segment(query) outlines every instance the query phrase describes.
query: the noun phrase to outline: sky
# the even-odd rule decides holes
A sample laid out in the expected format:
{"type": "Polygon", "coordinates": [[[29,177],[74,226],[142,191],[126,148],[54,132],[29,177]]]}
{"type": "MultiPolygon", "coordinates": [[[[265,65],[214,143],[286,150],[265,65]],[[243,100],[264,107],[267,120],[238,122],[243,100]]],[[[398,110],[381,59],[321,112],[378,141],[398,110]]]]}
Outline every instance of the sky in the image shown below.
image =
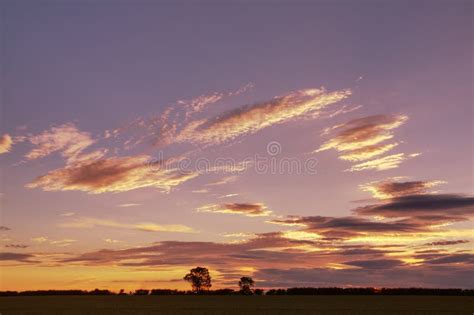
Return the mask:
{"type": "Polygon", "coordinates": [[[473,288],[473,193],[472,1],[278,1],[237,2],[198,1],[162,2],[161,1],[93,1],[5,1],[1,2],[0,223],[0,290],[87,289],[190,288],[182,278],[191,267],[209,267],[214,288],[236,287],[240,276],[252,276],[260,288],[305,286],[442,287],[473,288]]]}

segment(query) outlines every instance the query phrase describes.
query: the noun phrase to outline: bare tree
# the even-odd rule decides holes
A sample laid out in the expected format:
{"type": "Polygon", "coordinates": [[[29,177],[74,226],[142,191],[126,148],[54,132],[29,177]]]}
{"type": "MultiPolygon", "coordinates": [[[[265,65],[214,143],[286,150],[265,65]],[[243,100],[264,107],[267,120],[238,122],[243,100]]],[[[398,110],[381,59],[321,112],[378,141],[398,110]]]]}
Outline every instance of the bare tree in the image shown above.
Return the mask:
{"type": "Polygon", "coordinates": [[[211,282],[211,277],[207,268],[203,267],[197,267],[192,269],[191,268],[190,273],[189,273],[185,275],[184,280],[185,280],[191,283],[193,291],[198,294],[202,292],[204,290],[209,290],[212,285],[211,282]]]}
{"type": "Polygon", "coordinates": [[[253,287],[255,283],[253,279],[250,277],[241,277],[241,278],[238,284],[240,288],[240,291],[244,294],[249,295],[253,294],[253,292],[252,287],[253,287]]]}

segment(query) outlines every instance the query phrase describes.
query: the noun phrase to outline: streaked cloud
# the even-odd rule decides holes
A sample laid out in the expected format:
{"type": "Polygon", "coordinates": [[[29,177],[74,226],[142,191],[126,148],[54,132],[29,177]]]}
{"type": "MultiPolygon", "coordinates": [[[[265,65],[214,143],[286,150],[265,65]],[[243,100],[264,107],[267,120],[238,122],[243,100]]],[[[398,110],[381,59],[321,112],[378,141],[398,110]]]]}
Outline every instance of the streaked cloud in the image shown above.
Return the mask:
{"type": "Polygon", "coordinates": [[[373,170],[380,171],[398,168],[401,163],[407,160],[415,157],[421,154],[418,153],[408,154],[403,153],[394,154],[368,161],[359,164],[353,165],[350,169],[346,170],[352,172],[356,171],[373,170]]]}
{"type": "Polygon", "coordinates": [[[381,143],[394,138],[393,130],[403,125],[408,120],[408,116],[404,115],[374,115],[357,119],[325,129],[322,135],[327,135],[333,133],[337,134],[321,145],[317,150],[313,151],[314,153],[325,151],[330,149],[334,149],[340,153],[339,158],[346,161],[353,162],[359,162],[347,170],[352,172],[356,171],[371,170],[381,171],[396,168],[404,161],[419,155],[419,153],[408,154],[404,153],[398,153],[386,156],[381,156],[392,150],[400,144],[401,142],[381,143]]]}
{"type": "Polygon", "coordinates": [[[468,240],[446,240],[444,241],[438,241],[425,244],[425,245],[430,246],[449,246],[454,245],[470,243],[469,242],[468,240]]]}
{"type": "Polygon", "coordinates": [[[209,106],[225,99],[225,98],[239,95],[253,88],[253,84],[249,83],[236,90],[228,92],[216,92],[206,93],[194,98],[178,101],[174,104],[164,109],[162,113],[158,115],[153,115],[150,117],[140,117],[125,125],[114,129],[104,131],[104,139],[115,139],[122,138],[122,140],[126,139],[124,143],[124,149],[128,150],[137,145],[145,143],[150,143],[157,147],[163,147],[175,143],[180,132],[193,124],[194,116],[204,112],[209,106]]]}
{"type": "Polygon", "coordinates": [[[382,181],[372,182],[366,184],[360,185],[361,190],[369,192],[377,199],[386,199],[408,195],[423,194],[428,192],[428,190],[436,186],[446,183],[445,181],[436,180],[424,181],[406,181],[402,182],[397,180],[399,178],[390,178],[382,181]]]}
{"type": "Polygon", "coordinates": [[[358,267],[366,269],[390,269],[404,265],[402,261],[393,259],[375,259],[373,260],[363,260],[349,261],[344,263],[344,264],[358,267]]]}
{"type": "Polygon", "coordinates": [[[235,197],[240,195],[236,193],[230,193],[232,194],[227,194],[219,196],[218,198],[221,199],[226,198],[230,198],[235,197]]]}
{"type": "Polygon", "coordinates": [[[35,148],[28,152],[25,156],[28,160],[32,160],[44,157],[55,152],[60,152],[62,156],[70,162],[72,162],[79,157],[83,150],[95,143],[90,134],[90,133],[81,131],[72,123],[68,123],[58,126],[54,126],[47,130],[37,135],[32,135],[28,137],[29,142],[35,146],[35,148]]]}
{"type": "Polygon", "coordinates": [[[44,236],[37,236],[39,237],[34,237],[30,239],[33,243],[43,244],[47,244],[59,247],[65,247],[71,245],[76,242],[77,242],[77,240],[71,239],[59,239],[53,240],[55,239],[49,239],[48,237],[44,236]]]}
{"type": "MultiPolygon", "coordinates": [[[[411,259],[417,260],[418,264],[411,264],[408,255],[402,251],[410,249],[402,245],[397,247],[377,248],[360,244],[351,244],[292,239],[287,238],[280,232],[253,235],[253,237],[236,242],[218,243],[214,242],[180,241],[165,241],[142,247],[135,247],[117,250],[102,250],[89,252],[60,259],[59,264],[77,264],[89,266],[105,266],[112,265],[130,268],[150,267],[154,268],[175,266],[185,268],[198,264],[204,260],[208,267],[219,272],[218,283],[225,283],[240,275],[243,269],[257,277],[271,270],[285,273],[296,265],[299,272],[312,274],[311,278],[287,277],[285,281],[294,281],[292,285],[303,286],[309,281],[315,281],[311,284],[340,286],[346,284],[357,285],[365,283],[370,286],[397,286],[399,278],[408,279],[425,279],[418,274],[431,274],[425,281],[431,281],[458,273],[466,276],[472,267],[472,255],[460,253],[443,253],[416,255],[411,259]],[[440,268],[455,268],[444,273],[440,268]],[[390,277],[386,272],[393,273],[390,277]],[[313,269],[316,264],[319,269],[313,269]]],[[[265,280],[269,286],[279,286],[282,279],[277,276],[265,280]]],[[[467,278],[460,277],[455,281],[464,285],[468,284],[467,278]]],[[[240,237],[245,235],[235,234],[240,237]]]]}
{"type": "Polygon", "coordinates": [[[372,216],[380,216],[390,218],[417,217],[421,220],[432,221],[450,221],[467,220],[466,217],[474,216],[474,197],[454,194],[420,194],[416,195],[411,195],[396,197],[382,203],[355,208],[354,212],[359,215],[372,216]]]}
{"type": "Polygon", "coordinates": [[[277,219],[269,221],[270,223],[293,226],[304,226],[303,231],[317,234],[315,237],[321,235],[328,239],[347,239],[356,236],[371,233],[387,234],[388,233],[413,233],[426,231],[426,228],[419,224],[400,220],[387,222],[377,221],[373,221],[363,218],[353,216],[341,217],[307,216],[309,217],[293,217],[295,216],[284,219],[277,219]]]}
{"type": "Polygon", "coordinates": [[[236,138],[241,135],[254,133],[267,127],[300,118],[304,115],[322,109],[327,106],[347,98],[352,93],[347,90],[328,92],[323,88],[319,89],[310,89],[293,92],[283,96],[276,97],[272,100],[248,106],[241,107],[210,119],[196,120],[189,123],[177,134],[177,142],[191,142],[205,144],[219,144],[236,138]]]}
{"type": "Polygon", "coordinates": [[[6,244],[5,247],[8,248],[23,249],[27,248],[30,246],[23,244],[6,244]]]}
{"type": "Polygon", "coordinates": [[[29,260],[35,256],[31,254],[22,253],[2,252],[0,254],[0,261],[14,261],[28,263],[33,262],[29,260]]]}
{"type": "Polygon", "coordinates": [[[75,212],[64,212],[66,213],[61,213],[60,216],[64,217],[68,217],[76,215],[75,214],[75,212]]]}
{"type": "Polygon", "coordinates": [[[105,242],[110,244],[114,244],[123,243],[123,241],[113,239],[107,238],[103,240],[105,242]]]}
{"type": "Polygon", "coordinates": [[[9,134],[5,134],[0,137],[0,154],[2,154],[10,152],[11,146],[12,148],[13,141],[10,135],[9,134]]]}
{"type": "Polygon", "coordinates": [[[4,226],[0,226],[0,231],[7,231],[12,230],[8,227],[4,226]]]}
{"type": "Polygon", "coordinates": [[[399,143],[390,143],[392,144],[378,145],[372,145],[353,150],[345,154],[340,155],[339,159],[355,162],[370,159],[383,154],[391,150],[396,147],[399,143]]]}
{"type": "Polygon", "coordinates": [[[178,224],[159,224],[147,222],[139,223],[121,223],[113,220],[109,220],[86,217],[82,217],[66,222],[62,223],[58,226],[65,228],[81,228],[85,229],[99,227],[107,227],[127,229],[134,230],[150,232],[169,232],[192,233],[196,232],[192,228],[184,225],[178,224]]]}
{"type": "Polygon", "coordinates": [[[25,186],[29,188],[41,188],[46,191],[59,191],[78,190],[96,194],[108,192],[122,192],[147,187],[157,188],[161,191],[167,192],[184,182],[197,176],[197,173],[185,172],[180,172],[176,169],[165,167],[160,167],[158,162],[150,162],[152,157],[145,155],[138,156],[114,157],[103,159],[79,162],[68,165],[63,168],[51,171],[45,175],[38,177],[30,183],[25,186]]]}
{"type": "Polygon", "coordinates": [[[238,214],[252,217],[259,216],[267,216],[272,213],[264,204],[260,203],[226,203],[222,204],[211,204],[203,206],[197,209],[198,213],[199,212],[223,213],[228,214],[238,214]]]}
{"type": "Polygon", "coordinates": [[[392,130],[398,128],[408,120],[408,116],[402,115],[375,115],[349,121],[349,122],[329,128],[326,133],[337,132],[336,136],[323,144],[314,152],[319,152],[331,149],[335,149],[340,152],[357,150],[363,147],[373,146],[383,141],[394,138],[392,130]]]}
{"type": "Polygon", "coordinates": [[[34,242],[39,243],[43,243],[48,241],[48,238],[43,236],[39,236],[37,237],[31,238],[31,241],[34,242]]]}
{"type": "Polygon", "coordinates": [[[126,207],[124,208],[133,207],[139,206],[142,204],[138,203],[127,203],[118,205],[120,207],[126,207]]]}
{"type": "Polygon", "coordinates": [[[205,186],[217,186],[224,185],[228,183],[230,183],[236,181],[238,177],[234,175],[230,175],[232,176],[226,176],[219,179],[206,184],[205,186]]]}
{"type": "Polygon", "coordinates": [[[178,104],[183,105],[185,106],[186,110],[186,116],[190,116],[191,114],[203,111],[205,107],[206,107],[219,101],[224,97],[224,93],[215,92],[214,93],[201,95],[197,97],[190,100],[182,100],[178,101],[178,104]]]}
{"type": "Polygon", "coordinates": [[[60,247],[64,247],[69,246],[74,243],[78,241],[77,240],[71,239],[62,239],[58,240],[52,240],[48,243],[51,245],[54,245],[60,247]]]}

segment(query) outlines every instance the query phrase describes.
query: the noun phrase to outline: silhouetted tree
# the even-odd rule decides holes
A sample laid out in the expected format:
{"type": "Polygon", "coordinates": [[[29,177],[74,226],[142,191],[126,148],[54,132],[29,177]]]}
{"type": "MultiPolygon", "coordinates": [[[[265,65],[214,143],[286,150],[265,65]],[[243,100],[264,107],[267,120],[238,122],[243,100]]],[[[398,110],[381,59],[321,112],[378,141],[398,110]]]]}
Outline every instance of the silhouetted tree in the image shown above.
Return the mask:
{"type": "Polygon", "coordinates": [[[191,283],[193,291],[198,294],[202,292],[204,290],[209,290],[212,285],[211,282],[211,277],[207,268],[201,267],[197,267],[192,269],[191,268],[190,273],[189,273],[185,275],[184,280],[185,280],[191,283]]]}
{"type": "Polygon", "coordinates": [[[240,288],[241,293],[248,295],[249,295],[253,294],[252,287],[253,287],[255,283],[253,279],[250,277],[241,277],[241,278],[238,284],[240,288]]]}

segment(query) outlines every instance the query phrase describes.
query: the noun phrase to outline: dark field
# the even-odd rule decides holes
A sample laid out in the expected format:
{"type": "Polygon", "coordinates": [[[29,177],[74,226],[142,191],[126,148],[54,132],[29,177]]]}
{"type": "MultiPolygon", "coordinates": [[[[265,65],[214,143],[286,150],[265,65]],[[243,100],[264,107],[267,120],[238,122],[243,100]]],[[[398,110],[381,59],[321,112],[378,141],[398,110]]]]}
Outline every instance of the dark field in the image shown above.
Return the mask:
{"type": "Polygon", "coordinates": [[[470,296],[41,296],[34,297],[0,297],[0,315],[21,314],[58,314],[77,315],[114,314],[275,314],[388,314],[473,314],[474,308],[474,297],[470,296]]]}

